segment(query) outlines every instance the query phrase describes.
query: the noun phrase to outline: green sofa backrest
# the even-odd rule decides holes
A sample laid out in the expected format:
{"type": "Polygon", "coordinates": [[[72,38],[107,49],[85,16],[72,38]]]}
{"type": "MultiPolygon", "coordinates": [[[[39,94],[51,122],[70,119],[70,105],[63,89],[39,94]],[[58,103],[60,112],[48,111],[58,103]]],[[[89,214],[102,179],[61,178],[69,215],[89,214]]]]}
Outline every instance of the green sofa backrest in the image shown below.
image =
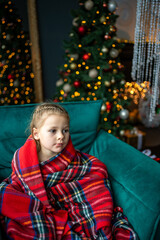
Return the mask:
{"type": "MultiPolygon", "coordinates": [[[[14,153],[17,149],[23,145],[30,133],[29,128],[30,121],[34,110],[37,104],[25,104],[27,105],[1,106],[0,109],[0,124],[1,128],[0,135],[0,179],[6,178],[11,172],[11,161],[14,153]]],[[[99,121],[100,112],[102,101],[86,101],[82,102],[58,103],[61,105],[67,110],[70,116],[70,128],[71,136],[74,146],[81,151],[88,152],[96,136],[97,132],[97,128],[99,121]]]]}

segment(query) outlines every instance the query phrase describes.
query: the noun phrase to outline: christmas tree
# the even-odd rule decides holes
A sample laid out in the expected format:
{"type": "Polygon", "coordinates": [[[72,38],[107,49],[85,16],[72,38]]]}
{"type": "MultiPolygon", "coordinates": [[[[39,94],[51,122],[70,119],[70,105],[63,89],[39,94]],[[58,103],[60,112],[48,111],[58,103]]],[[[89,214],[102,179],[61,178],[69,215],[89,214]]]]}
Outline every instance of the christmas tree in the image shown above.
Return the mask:
{"type": "Polygon", "coordinates": [[[29,39],[28,34],[23,31],[22,20],[17,13],[16,7],[12,1],[1,0],[0,3],[0,105],[19,104],[29,103],[34,102],[34,89],[33,85],[34,81],[34,75],[32,71],[31,52],[30,48],[31,46],[29,39]]]}
{"type": "Polygon", "coordinates": [[[119,54],[125,44],[120,42],[116,35],[117,30],[115,24],[118,16],[115,14],[116,8],[116,2],[112,0],[109,1],[105,0],[82,0],[78,2],[80,7],[76,10],[72,10],[73,19],[71,32],[68,40],[64,41],[65,57],[65,61],[64,65],[60,67],[59,73],[60,77],[56,84],[57,93],[53,101],[81,101],[88,100],[86,101],[102,99],[103,101],[100,120],[100,127],[106,130],[116,136],[122,138],[124,135],[125,130],[131,127],[128,122],[129,114],[127,107],[130,102],[126,95],[124,93],[126,80],[123,71],[124,67],[119,58],[119,54]]]}

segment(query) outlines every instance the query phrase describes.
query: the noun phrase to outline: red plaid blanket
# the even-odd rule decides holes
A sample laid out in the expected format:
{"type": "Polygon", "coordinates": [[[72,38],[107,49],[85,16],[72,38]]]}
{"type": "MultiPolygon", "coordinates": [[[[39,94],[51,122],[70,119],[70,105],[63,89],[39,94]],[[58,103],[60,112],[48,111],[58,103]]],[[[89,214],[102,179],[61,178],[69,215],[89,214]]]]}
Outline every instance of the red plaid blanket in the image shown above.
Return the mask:
{"type": "Polygon", "coordinates": [[[113,201],[110,188],[106,166],[100,161],[94,157],[75,150],[70,139],[68,145],[59,155],[40,164],[39,165],[37,154],[35,141],[30,136],[22,147],[15,152],[12,164],[13,171],[11,176],[2,183],[0,187],[0,208],[1,220],[10,239],[22,240],[27,239],[54,240],[77,240],[84,239],[82,240],[96,239],[100,240],[109,239],[136,239],[136,236],[131,228],[129,227],[127,219],[122,216],[123,214],[118,211],[114,215],[114,221],[113,225],[113,201]]]}

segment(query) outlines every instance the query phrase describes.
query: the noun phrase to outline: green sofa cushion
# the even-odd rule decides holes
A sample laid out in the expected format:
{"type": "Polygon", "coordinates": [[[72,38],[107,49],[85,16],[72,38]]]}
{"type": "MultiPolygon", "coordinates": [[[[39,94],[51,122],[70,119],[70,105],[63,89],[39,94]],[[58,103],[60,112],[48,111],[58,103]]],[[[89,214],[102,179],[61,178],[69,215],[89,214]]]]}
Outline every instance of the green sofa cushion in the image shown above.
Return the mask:
{"type": "Polygon", "coordinates": [[[95,156],[105,163],[108,169],[110,179],[114,195],[115,203],[123,208],[130,222],[134,227],[135,230],[138,234],[141,240],[154,240],[159,238],[155,238],[156,234],[158,234],[158,227],[160,223],[160,199],[159,195],[160,191],[160,164],[143,154],[139,151],[124,142],[121,141],[112,135],[105,132],[101,130],[94,143],[89,153],[95,156]]]}
{"type": "MultiPolygon", "coordinates": [[[[25,104],[27,105],[1,106],[0,109],[0,124],[1,128],[0,135],[0,178],[2,179],[6,177],[10,174],[11,170],[11,161],[14,153],[16,149],[23,145],[30,132],[26,131],[29,126],[32,114],[37,104],[25,104]]],[[[95,138],[97,133],[97,127],[99,122],[100,110],[102,101],[86,101],[82,102],[72,102],[60,103],[68,112],[70,116],[70,128],[71,136],[73,143],[76,148],[81,150],[85,152],[88,152],[91,146],[91,145],[95,138]]]]}

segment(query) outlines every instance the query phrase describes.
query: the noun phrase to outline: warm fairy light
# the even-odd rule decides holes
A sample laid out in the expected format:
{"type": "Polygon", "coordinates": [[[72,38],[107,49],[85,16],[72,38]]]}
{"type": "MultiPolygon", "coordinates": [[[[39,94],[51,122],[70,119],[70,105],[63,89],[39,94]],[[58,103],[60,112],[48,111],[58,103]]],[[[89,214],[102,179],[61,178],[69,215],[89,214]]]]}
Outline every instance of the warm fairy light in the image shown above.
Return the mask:
{"type": "Polygon", "coordinates": [[[108,133],[111,133],[111,130],[108,130],[108,133]]]}
{"type": "Polygon", "coordinates": [[[60,90],[60,94],[63,95],[64,95],[64,91],[62,90],[60,90]]]}
{"type": "Polygon", "coordinates": [[[104,121],[107,121],[109,119],[105,118],[104,117],[104,121]]]}
{"type": "Polygon", "coordinates": [[[99,14],[101,12],[97,11],[96,10],[96,14],[99,14]]]}
{"type": "Polygon", "coordinates": [[[79,69],[81,66],[81,64],[78,64],[79,69]]]}
{"type": "Polygon", "coordinates": [[[81,99],[83,102],[85,100],[83,96],[81,99]]]}
{"type": "Polygon", "coordinates": [[[30,77],[33,78],[34,78],[34,74],[32,73],[30,73],[30,77]]]}
{"type": "Polygon", "coordinates": [[[83,45],[79,44],[78,47],[81,48],[82,46],[83,45]]]}
{"type": "Polygon", "coordinates": [[[91,84],[87,84],[87,87],[90,88],[91,86],[91,84]]]}
{"type": "Polygon", "coordinates": [[[79,71],[76,71],[76,74],[79,75],[79,71]]]}
{"type": "Polygon", "coordinates": [[[81,96],[79,95],[81,94],[77,91],[74,92],[75,97],[81,96]]]}
{"type": "Polygon", "coordinates": [[[112,44],[113,49],[116,45],[114,44],[112,44]]]}
{"type": "Polygon", "coordinates": [[[97,66],[98,71],[100,68],[100,66],[97,66]]]}
{"type": "Polygon", "coordinates": [[[87,22],[84,20],[83,19],[82,24],[85,24],[87,22]]]}
{"type": "Polygon", "coordinates": [[[69,66],[66,64],[64,64],[64,67],[67,68],[69,66]]]}
{"type": "Polygon", "coordinates": [[[97,97],[94,97],[93,100],[96,101],[97,99],[97,97]]]}
{"type": "Polygon", "coordinates": [[[83,62],[82,61],[82,65],[85,65],[87,63],[83,62]]]}
{"type": "Polygon", "coordinates": [[[85,99],[88,101],[90,101],[90,98],[88,97],[85,99]]]}
{"type": "Polygon", "coordinates": [[[98,79],[101,80],[101,76],[98,76],[98,79]]]}
{"type": "Polygon", "coordinates": [[[124,96],[124,100],[127,100],[128,99],[127,96],[124,96]]]}
{"type": "Polygon", "coordinates": [[[101,52],[98,54],[102,56],[104,54],[101,52]]]}
{"type": "Polygon", "coordinates": [[[125,87],[125,93],[128,97],[132,98],[134,103],[137,104],[138,104],[140,99],[142,98],[143,99],[146,95],[147,91],[148,93],[149,86],[149,82],[146,81],[144,82],[140,84],[139,84],[135,82],[126,82],[125,87]]]}
{"type": "Polygon", "coordinates": [[[87,71],[89,68],[89,66],[84,67],[86,68],[87,71]]]}
{"type": "Polygon", "coordinates": [[[113,73],[116,74],[117,73],[117,69],[113,69],[113,73]]]}

